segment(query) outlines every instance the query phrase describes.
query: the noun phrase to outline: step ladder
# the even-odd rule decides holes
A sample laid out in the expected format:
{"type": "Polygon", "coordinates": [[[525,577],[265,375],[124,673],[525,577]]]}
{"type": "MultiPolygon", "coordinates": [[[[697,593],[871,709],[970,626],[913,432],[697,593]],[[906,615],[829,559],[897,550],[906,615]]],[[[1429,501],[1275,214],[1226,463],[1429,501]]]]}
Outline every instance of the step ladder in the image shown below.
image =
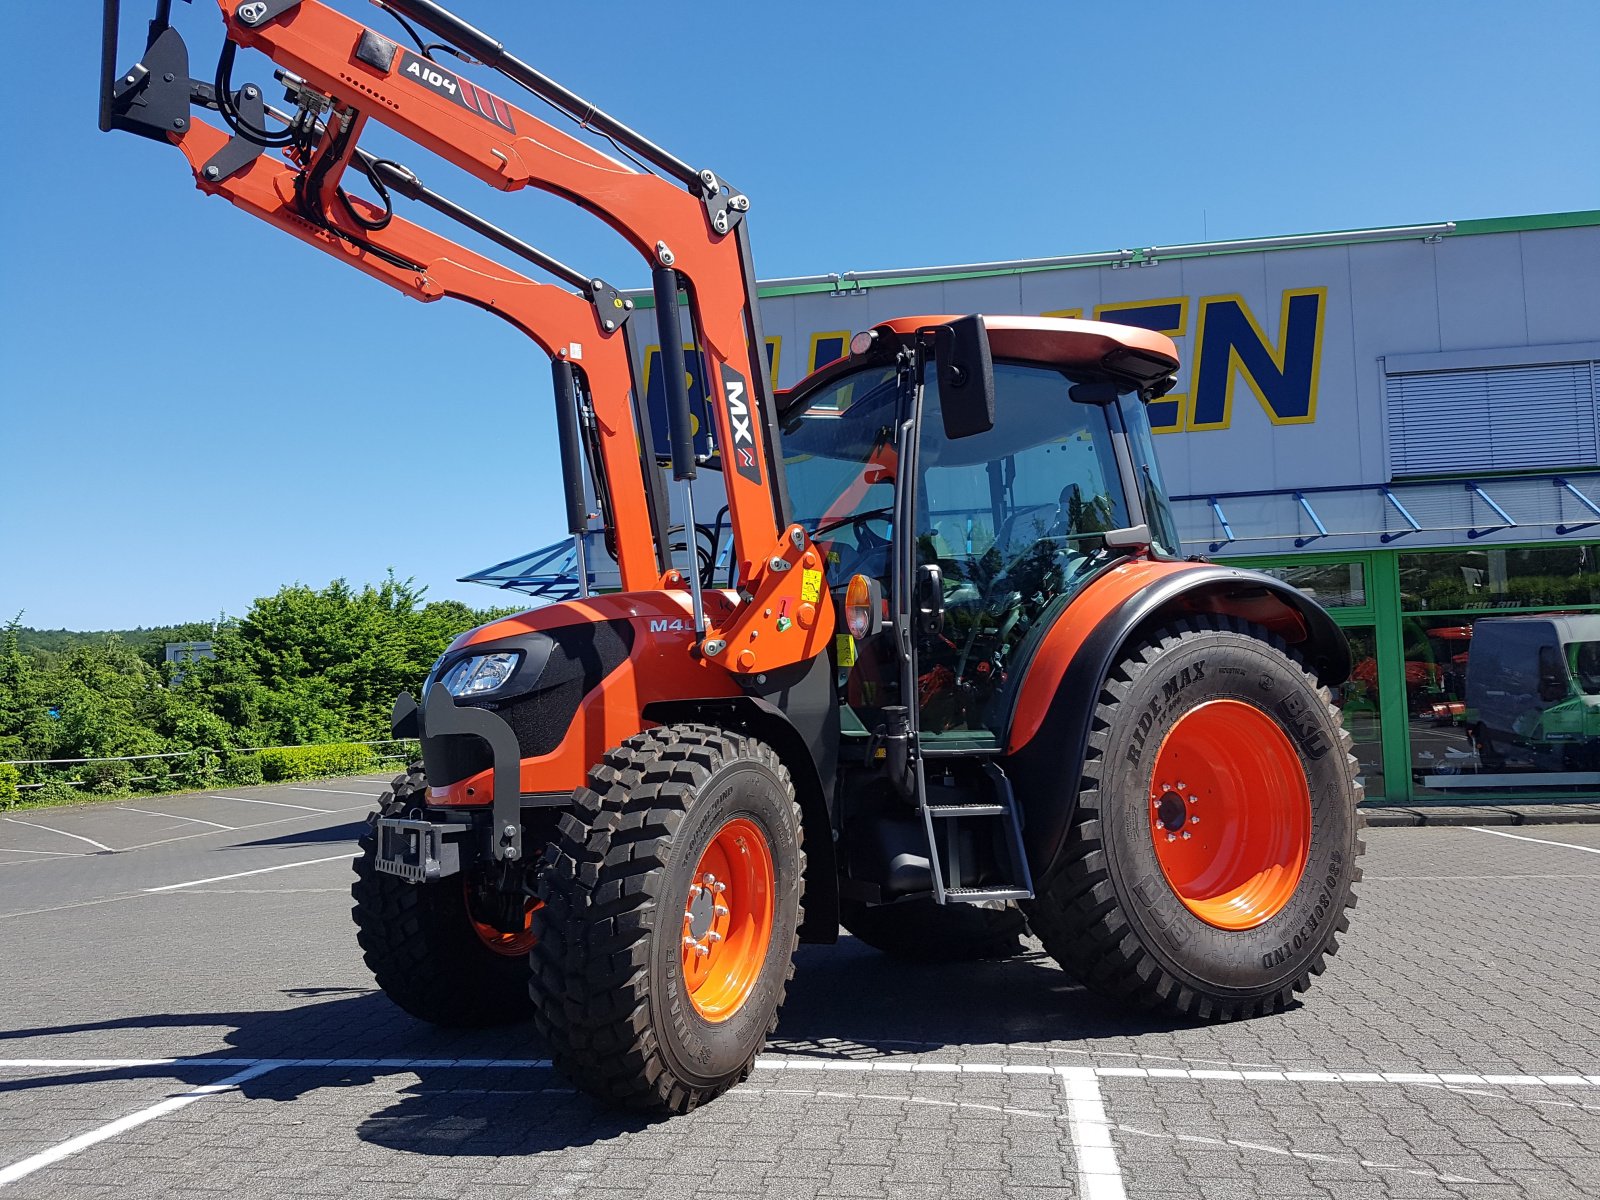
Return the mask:
{"type": "Polygon", "coordinates": [[[974,903],[1031,899],[1035,894],[1023,844],[1021,814],[1008,778],[998,764],[987,760],[981,766],[989,785],[990,797],[987,801],[936,804],[931,797],[938,789],[928,788],[920,760],[917,765],[919,800],[929,847],[929,859],[935,899],[938,903],[974,903]],[[961,837],[966,822],[982,837],[992,837],[1003,855],[1006,879],[979,887],[947,886],[947,879],[958,882],[964,877],[961,837]],[[938,822],[948,822],[942,852],[938,834],[938,822]]]}

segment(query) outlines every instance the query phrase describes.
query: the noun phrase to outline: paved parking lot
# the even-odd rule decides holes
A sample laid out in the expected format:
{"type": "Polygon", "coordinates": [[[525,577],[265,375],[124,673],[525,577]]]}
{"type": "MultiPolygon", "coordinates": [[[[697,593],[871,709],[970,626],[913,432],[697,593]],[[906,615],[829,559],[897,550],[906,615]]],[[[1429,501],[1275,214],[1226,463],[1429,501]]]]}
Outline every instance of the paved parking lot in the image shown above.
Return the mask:
{"type": "Polygon", "coordinates": [[[330,1196],[377,1197],[980,1197],[1567,1197],[1600,1194],[1600,825],[1371,830],[1361,902],[1345,947],[1302,1005],[1283,1015],[1220,1027],[1119,1012],[1072,985],[1041,955],[962,967],[901,967],[852,942],[803,949],[779,1034],[750,1083],[687,1117],[658,1122],[612,1113],[569,1091],[527,1026],[468,1034],[433,1030],[402,1014],[371,988],[348,918],[349,862],[360,821],[384,784],[373,778],[0,815],[0,1190],[8,1197],[330,1196]]]}

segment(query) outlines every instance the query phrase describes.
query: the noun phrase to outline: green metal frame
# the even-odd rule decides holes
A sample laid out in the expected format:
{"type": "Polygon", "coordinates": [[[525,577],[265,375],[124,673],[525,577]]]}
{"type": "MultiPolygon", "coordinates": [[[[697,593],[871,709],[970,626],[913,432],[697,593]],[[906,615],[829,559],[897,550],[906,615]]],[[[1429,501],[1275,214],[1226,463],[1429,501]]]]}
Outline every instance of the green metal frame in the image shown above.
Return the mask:
{"type": "MultiPolygon", "coordinates": [[[[1459,547],[1419,547],[1225,558],[1228,563],[1255,569],[1358,563],[1362,568],[1367,603],[1361,606],[1327,610],[1341,628],[1371,626],[1375,634],[1380,702],[1379,731],[1385,783],[1383,797],[1368,797],[1385,805],[1446,805],[1477,801],[1508,803],[1549,796],[1534,787],[1524,794],[1503,792],[1463,793],[1418,799],[1412,781],[1410,730],[1405,701],[1406,689],[1402,625],[1406,617],[1476,617],[1511,611],[1522,613],[1596,611],[1600,605],[1535,606],[1512,609],[1403,609],[1399,577],[1399,560],[1402,553],[1448,552],[1459,547]]],[[[1480,545],[1474,549],[1543,549],[1559,543],[1544,541],[1480,545]]]]}

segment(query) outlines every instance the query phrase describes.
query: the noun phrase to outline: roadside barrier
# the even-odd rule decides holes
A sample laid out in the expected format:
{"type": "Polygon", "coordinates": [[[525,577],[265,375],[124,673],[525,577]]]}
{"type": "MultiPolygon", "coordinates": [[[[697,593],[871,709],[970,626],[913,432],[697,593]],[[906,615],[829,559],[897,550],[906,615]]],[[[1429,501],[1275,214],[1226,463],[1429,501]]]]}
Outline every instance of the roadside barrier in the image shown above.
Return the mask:
{"type": "Polygon", "coordinates": [[[421,748],[415,738],[327,743],[303,743],[280,746],[198,747],[187,750],[122,756],[0,760],[0,785],[24,775],[30,778],[0,787],[0,808],[11,807],[25,792],[51,787],[96,789],[109,786],[114,790],[141,783],[164,782],[175,788],[204,785],[207,777],[250,774],[249,762],[259,772],[263,754],[283,759],[283,751],[328,750],[338,747],[368,747],[376,766],[395,761],[410,761],[417,757],[421,748]],[[130,775],[114,770],[113,764],[157,763],[177,765],[182,760],[180,770],[130,775]]]}

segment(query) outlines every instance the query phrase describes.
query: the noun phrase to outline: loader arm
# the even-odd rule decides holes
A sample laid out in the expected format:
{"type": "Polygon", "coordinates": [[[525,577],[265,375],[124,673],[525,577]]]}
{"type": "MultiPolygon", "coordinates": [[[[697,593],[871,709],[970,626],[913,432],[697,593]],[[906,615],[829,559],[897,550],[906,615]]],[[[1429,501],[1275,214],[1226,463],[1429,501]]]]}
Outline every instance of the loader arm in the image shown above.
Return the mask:
{"type": "MultiPolygon", "coordinates": [[[[631,367],[620,324],[610,332],[604,330],[606,291],[593,302],[559,287],[534,281],[398,216],[379,231],[360,229],[343,216],[330,216],[332,228],[319,227],[301,217],[294,205],[296,170],[264,155],[236,174],[213,183],[204,178],[203,167],[228,144],[228,136],[207,123],[196,122],[175,141],[195,172],[197,186],[421,302],[457,298],[494,313],[524,332],[555,361],[570,363],[585,376],[596,419],[605,435],[600,441],[611,504],[621,513],[643,514],[646,507],[645,481],[637,457],[626,449],[634,418],[630,409],[631,367]],[[366,249],[341,238],[341,231],[371,244],[366,249]]],[[[661,573],[648,522],[634,519],[618,521],[614,530],[618,562],[625,588],[655,587],[661,573]]],[[[350,202],[371,220],[381,216],[379,208],[354,197],[350,202]]]]}
{"type": "MultiPolygon", "coordinates": [[[[648,159],[677,182],[617,160],[317,0],[217,0],[228,39],[214,88],[188,79],[187,51],[167,23],[169,2],[160,0],[144,60],[113,80],[117,0],[106,0],[108,43],[101,123],[169,140],[184,149],[200,185],[422,300],[450,294],[507,316],[560,361],[575,362],[572,345],[622,346],[623,339],[590,304],[580,331],[552,297],[529,301],[538,285],[345,195],[340,182],[353,163],[381,176],[356,147],[365,122],[374,119],[502,191],[533,187],[573,202],[614,228],[651,264],[672,425],[674,475],[687,482],[695,476],[686,391],[674,360],[685,340],[700,348],[721,402],[711,404],[744,602],[716,628],[707,627],[699,600],[699,579],[691,571],[699,659],[743,674],[808,661],[827,646],[833,625],[821,560],[800,528],[790,525],[744,214],[749,202],[710,171],[698,172],[504,52],[504,47],[427,0],[387,0],[386,6],[442,36],[580,121],[648,159]],[[237,145],[242,94],[231,91],[225,71],[237,46],[256,49],[283,67],[300,98],[301,144],[288,149],[289,165],[256,157],[239,166],[255,147],[237,145]],[[188,117],[188,95],[233,107],[235,138],[188,117]],[[679,332],[678,290],[687,292],[692,338],[679,332]],[[795,635],[753,643],[761,633],[782,633],[796,625],[795,635]],[[187,93],[179,116],[173,88],[187,93]],[[164,70],[178,54],[181,71],[164,70]]],[[[633,492],[639,420],[628,408],[626,387],[606,395],[588,361],[609,474],[633,492]]],[[[617,507],[634,518],[618,521],[619,563],[626,528],[625,587],[640,587],[645,505],[642,487],[617,507]]]]}

